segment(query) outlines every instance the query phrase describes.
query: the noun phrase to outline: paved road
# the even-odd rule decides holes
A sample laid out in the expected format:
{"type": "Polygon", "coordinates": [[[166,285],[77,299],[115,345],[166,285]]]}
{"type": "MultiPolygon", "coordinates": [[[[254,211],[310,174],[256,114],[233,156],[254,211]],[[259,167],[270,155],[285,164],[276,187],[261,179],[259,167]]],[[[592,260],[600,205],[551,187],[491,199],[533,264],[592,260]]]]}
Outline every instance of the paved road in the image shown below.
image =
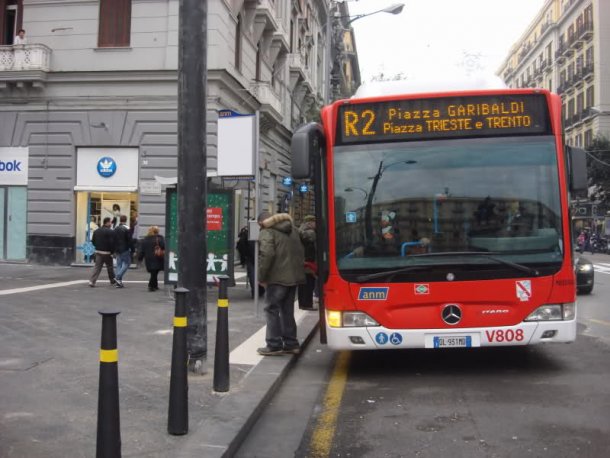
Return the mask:
{"type": "Polygon", "coordinates": [[[527,348],[498,348],[438,351],[420,350],[333,353],[323,346],[312,344],[239,451],[239,457],[314,457],[321,456],[344,457],[544,457],[610,457],[610,320],[610,257],[602,255],[589,256],[596,265],[596,282],[593,294],[579,297],[579,335],[575,343],[567,345],[549,345],[527,348]],[[282,437],[281,445],[270,438],[282,437]]]}

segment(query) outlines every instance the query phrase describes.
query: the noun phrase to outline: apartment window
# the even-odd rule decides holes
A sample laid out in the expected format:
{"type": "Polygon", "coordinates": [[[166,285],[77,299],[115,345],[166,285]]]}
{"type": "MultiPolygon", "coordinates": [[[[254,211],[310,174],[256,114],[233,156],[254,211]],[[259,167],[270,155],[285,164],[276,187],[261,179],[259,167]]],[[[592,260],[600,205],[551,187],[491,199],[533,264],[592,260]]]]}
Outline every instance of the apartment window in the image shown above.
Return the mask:
{"type": "Polygon", "coordinates": [[[588,66],[593,64],[593,47],[591,46],[585,51],[586,61],[586,65],[588,66]]]}
{"type": "Polygon", "coordinates": [[[589,25],[590,23],[592,26],[593,20],[593,12],[592,5],[590,5],[586,7],[584,11],[584,20],[585,24],[589,25]]]}
{"type": "Polygon", "coordinates": [[[584,95],[583,93],[579,93],[577,96],[576,107],[576,114],[581,114],[584,110],[584,95]]]}
{"type": "Polygon", "coordinates": [[[100,0],[98,47],[128,47],[130,43],[131,15],[131,0],[100,0]]]}
{"type": "Polygon", "coordinates": [[[242,16],[238,14],[235,33],[235,46],[234,65],[237,71],[241,71],[242,44],[242,16]]]}
{"type": "Polygon", "coordinates": [[[593,141],[593,133],[591,129],[587,130],[586,130],[584,134],[584,146],[585,148],[589,148],[591,145],[593,141]]]}
{"type": "Polygon", "coordinates": [[[545,51],[546,55],[546,59],[549,64],[553,61],[552,56],[552,43],[549,43],[546,47],[545,51]]]}
{"type": "Polygon", "coordinates": [[[587,88],[586,93],[586,106],[589,107],[594,106],[594,86],[591,86],[587,88]]]}
{"type": "Polygon", "coordinates": [[[22,27],[23,7],[23,0],[0,0],[0,45],[9,45],[13,44],[14,38],[18,30],[22,27]]]}

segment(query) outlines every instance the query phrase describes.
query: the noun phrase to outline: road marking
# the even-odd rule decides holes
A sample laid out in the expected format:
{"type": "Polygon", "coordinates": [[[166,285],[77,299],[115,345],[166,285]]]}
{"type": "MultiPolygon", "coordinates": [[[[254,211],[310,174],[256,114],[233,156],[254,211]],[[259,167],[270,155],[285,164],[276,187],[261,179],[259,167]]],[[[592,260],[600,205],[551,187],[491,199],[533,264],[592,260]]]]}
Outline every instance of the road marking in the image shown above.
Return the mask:
{"type": "Polygon", "coordinates": [[[27,287],[4,290],[0,291],[0,295],[9,295],[41,290],[60,287],[69,286],[80,284],[89,282],[86,280],[76,280],[74,281],[62,282],[56,283],[33,286],[27,287]]]}
{"type": "MultiPolygon", "coordinates": [[[[264,326],[255,333],[231,352],[229,360],[230,364],[256,365],[261,361],[264,356],[260,355],[256,352],[256,349],[265,345],[266,326],[264,326]]],[[[307,312],[300,309],[295,305],[295,321],[299,324],[306,315],[307,312]]]]}
{"type": "Polygon", "coordinates": [[[322,407],[323,410],[317,421],[310,443],[310,448],[308,456],[312,458],[325,458],[329,457],[336,428],[337,419],[342,398],[346,385],[351,352],[345,351],[340,352],[336,362],[334,370],[325,395],[322,407]]]}
{"type": "Polygon", "coordinates": [[[610,326],[610,322],[602,320],[595,319],[593,318],[589,318],[588,321],[599,324],[607,326],[610,326]]]}

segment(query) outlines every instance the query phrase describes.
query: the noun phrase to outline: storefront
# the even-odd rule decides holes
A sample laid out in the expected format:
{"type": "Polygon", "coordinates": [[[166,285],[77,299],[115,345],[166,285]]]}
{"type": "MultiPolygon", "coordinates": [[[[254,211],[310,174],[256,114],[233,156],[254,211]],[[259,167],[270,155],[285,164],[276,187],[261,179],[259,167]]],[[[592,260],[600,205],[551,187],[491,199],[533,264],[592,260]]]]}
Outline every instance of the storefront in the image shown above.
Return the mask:
{"type": "Polygon", "coordinates": [[[20,147],[0,147],[0,260],[23,261],[26,257],[27,192],[28,176],[28,163],[29,155],[28,148],[20,147]]]}
{"type": "Polygon", "coordinates": [[[138,169],[139,153],[138,148],[77,148],[77,176],[75,189],[76,212],[75,263],[91,263],[94,249],[91,243],[91,238],[94,230],[102,224],[105,217],[111,218],[113,226],[117,225],[121,215],[126,215],[131,229],[137,224],[139,202],[138,183],[138,169]]]}

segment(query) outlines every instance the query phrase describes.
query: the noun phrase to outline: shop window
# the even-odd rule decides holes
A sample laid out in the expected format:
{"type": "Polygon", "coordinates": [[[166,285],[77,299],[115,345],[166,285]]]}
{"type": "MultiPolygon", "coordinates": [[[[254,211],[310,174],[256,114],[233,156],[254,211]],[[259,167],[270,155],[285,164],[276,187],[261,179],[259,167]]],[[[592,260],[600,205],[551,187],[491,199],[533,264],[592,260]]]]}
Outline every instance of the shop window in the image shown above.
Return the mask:
{"type": "Polygon", "coordinates": [[[128,47],[130,43],[131,17],[131,0],[100,0],[98,46],[101,47],[128,47]]]}

